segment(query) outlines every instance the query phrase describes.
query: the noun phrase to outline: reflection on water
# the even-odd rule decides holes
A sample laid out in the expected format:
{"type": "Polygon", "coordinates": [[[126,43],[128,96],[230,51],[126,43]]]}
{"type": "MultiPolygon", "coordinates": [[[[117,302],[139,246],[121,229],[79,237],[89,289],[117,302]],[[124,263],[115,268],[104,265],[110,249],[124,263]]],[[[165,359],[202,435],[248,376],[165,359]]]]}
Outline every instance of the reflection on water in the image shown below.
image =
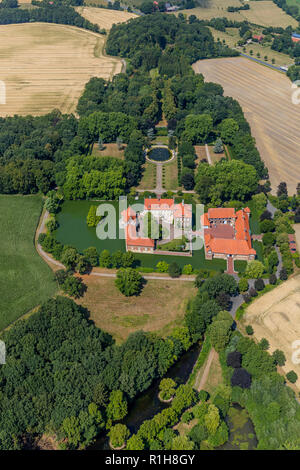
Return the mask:
{"type": "MultiPolygon", "coordinates": [[[[153,418],[155,415],[170,405],[159,401],[158,396],[160,379],[153,382],[153,383],[149,389],[136,398],[129,408],[129,412],[124,421],[123,421],[128,427],[132,433],[136,433],[143,421],[153,418]]],[[[201,348],[200,345],[196,345],[186,352],[176,364],[171,367],[164,377],[173,378],[178,383],[185,383],[188,379],[192,371],[198,357],[201,348]]],[[[107,438],[103,436],[97,439],[96,443],[89,448],[89,450],[103,450],[109,448],[107,438]]]]}

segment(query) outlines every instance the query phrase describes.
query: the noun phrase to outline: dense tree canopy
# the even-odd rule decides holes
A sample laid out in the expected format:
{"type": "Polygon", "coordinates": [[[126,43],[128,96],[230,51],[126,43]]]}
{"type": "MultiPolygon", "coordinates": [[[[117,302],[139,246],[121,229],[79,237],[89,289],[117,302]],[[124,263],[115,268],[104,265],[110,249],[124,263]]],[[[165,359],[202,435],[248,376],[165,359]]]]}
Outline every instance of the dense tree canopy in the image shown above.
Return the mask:
{"type": "Polygon", "coordinates": [[[23,436],[28,432],[43,433],[46,429],[66,437],[70,446],[87,445],[94,439],[106,420],[110,422],[121,419],[127,411],[126,400],[133,398],[139,393],[148,388],[155,377],[161,376],[185,348],[187,333],[178,331],[173,338],[169,337],[166,341],[152,334],[141,332],[134,333],[120,346],[116,346],[110,335],[98,329],[88,320],[88,312],[67,298],[60,297],[47,301],[30,319],[20,321],[3,335],[7,350],[7,363],[0,368],[0,389],[1,393],[0,414],[0,449],[20,448],[23,436]]]}
{"type": "Polygon", "coordinates": [[[213,166],[203,163],[198,166],[198,172],[196,178],[196,184],[195,188],[200,197],[201,203],[211,203],[217,206],[221,205],[223,201],[236,200],[240,200],[242,201],[250,197],[256,190],[258,182],[258,177],[256,171],[252,166],[240,161],[234,160],[229,161],[221,161],[213,166]]]}
{"type": "Polygon", "coordinates": [[[124,165],[122,161],[114,158],[108,157],[99,158],[91,156],[83,157],[79,156],[70,158],[66,166],[66,177],[64,187],[64,194],[67,199],[81,199],[89,197],[99,197],[112,200],[123,194],[126,184],[125,172],[124,165]]]}
{"type": "Polygon", "coordinates": [[[216,57],[219,55],[236,55],[236,52],[221,46],[217,46],[214,42],[213,37],[208,28],[204,26],[198,21],[188,24],[184,18],[179,18],[172,15],[158,14],[154,13],[119,25],[113,25],[108,38],[106,49],[108,54],[129,57],[135,67],[143,67],[146,71],[158,66],[161,74],[172,76],[179,72],[184,74],[188,64],[192,63],[199,59],[205,58],[216,57]]]}

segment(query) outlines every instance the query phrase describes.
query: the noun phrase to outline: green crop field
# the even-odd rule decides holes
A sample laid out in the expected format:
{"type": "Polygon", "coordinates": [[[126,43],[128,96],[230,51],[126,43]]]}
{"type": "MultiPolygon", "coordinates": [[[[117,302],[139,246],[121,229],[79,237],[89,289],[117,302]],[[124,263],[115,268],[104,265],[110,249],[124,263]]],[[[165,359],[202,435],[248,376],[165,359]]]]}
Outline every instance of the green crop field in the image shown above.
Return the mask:
{"type": "Polygon", "coordinates": [[[53,280],[53,275],[50,269],[36,252],[34,244],[34,237],[42,205],[41,196],[0,195],[0,202],[0,293],[0,331],[4,328],[54,294],[57,286],[53,280]]]}

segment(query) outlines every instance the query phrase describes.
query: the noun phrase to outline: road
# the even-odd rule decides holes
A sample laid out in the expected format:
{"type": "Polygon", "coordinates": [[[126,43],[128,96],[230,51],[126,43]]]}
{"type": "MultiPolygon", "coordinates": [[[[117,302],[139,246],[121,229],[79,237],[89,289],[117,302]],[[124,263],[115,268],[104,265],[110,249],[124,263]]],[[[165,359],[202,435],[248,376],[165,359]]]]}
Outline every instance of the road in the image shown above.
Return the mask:
{"type": "Polygon", "coordinates": [[[271,68],[271,69],[279,71],[286,74],[287,72],[281,69],[281,68],[274,65],[267,63],[269,62],[262,61],[262,60],[246,54],[242,53],[240,53],[240,55],[253,61],[263,65],[271,68]]]}

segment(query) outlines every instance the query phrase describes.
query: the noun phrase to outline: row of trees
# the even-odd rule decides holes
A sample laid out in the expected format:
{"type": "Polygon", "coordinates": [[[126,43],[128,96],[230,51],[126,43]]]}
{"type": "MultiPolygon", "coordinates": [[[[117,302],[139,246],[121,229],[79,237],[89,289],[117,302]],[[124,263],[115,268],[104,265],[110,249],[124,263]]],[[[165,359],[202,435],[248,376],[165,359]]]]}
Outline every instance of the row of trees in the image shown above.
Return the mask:
{"type": "Polygon", "coordinates": [[[100,30],[98,25],[92,23],[80,15],[75,9],[68,5],[57,2],[37,2],[39,6],[38,8],[30,9],[25,9],[11,8],[9,4],[5,7],[0,8],[0,24],[12,24],[19,23],[42,22],[71,25],[86,29],[100,33],[104,33],[104,31],[100,30]]]}

